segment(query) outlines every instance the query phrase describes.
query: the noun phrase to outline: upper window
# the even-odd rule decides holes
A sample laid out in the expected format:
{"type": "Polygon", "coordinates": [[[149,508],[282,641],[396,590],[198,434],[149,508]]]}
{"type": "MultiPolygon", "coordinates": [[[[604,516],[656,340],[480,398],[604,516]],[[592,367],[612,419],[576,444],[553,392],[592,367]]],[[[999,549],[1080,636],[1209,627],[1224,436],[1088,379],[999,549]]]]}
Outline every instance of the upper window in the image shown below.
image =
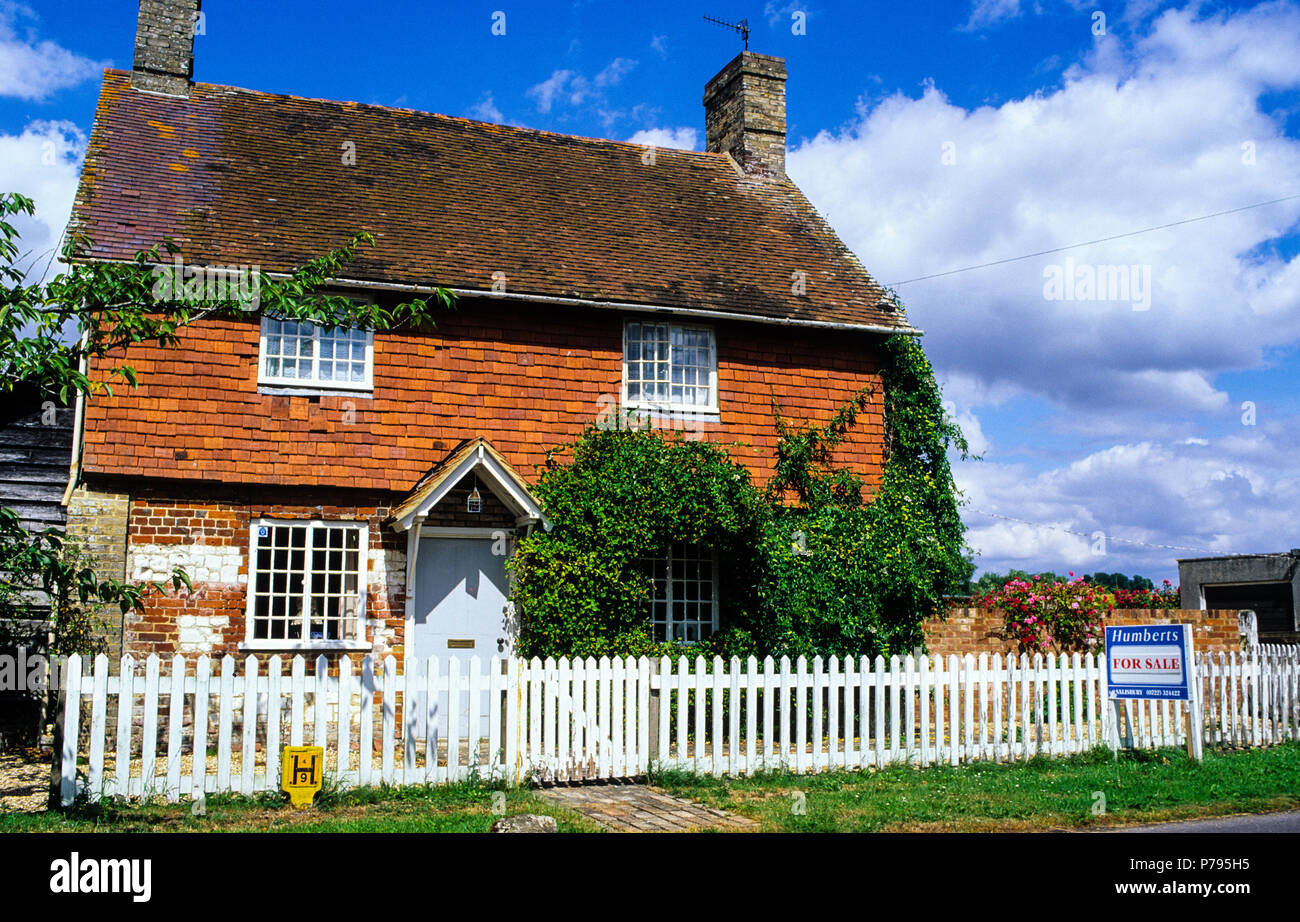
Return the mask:
{"type": "Polygon", "coordinates": [[[353,523],[315,522],[292,523],[262,522],[252,526],[251,540],[249,622],[248,640],[310,645],[326,643],[363,640],[361,629],[364,609],[367,527],[353,523]]]}
{"type": "Polygon", "coordinates": [[[624,405],[655,409],[706,412],[717,411],[716,352],[713,329],[658,322],[630,321],[625,325],[624,348],[624,405]]]}
{"type": "Polygon", "coordinates": [[[259,382],[280,385],[300,385],[325,388],[371,389],[372,383],[373,337],[368,331],[337,328],[327,331],[314,324],[295,321],[285,321],[264,317],[262,323],[259,374],[259,382]]]}
{"type": "Polygon", "coordinates": [[[651,604],[651,623],[655,640],[694,643],[709,637],[718,627],[718,610],[713,549],[682,543],[673,543],[665,557],[647,561],[654,588],[651,604]]]}

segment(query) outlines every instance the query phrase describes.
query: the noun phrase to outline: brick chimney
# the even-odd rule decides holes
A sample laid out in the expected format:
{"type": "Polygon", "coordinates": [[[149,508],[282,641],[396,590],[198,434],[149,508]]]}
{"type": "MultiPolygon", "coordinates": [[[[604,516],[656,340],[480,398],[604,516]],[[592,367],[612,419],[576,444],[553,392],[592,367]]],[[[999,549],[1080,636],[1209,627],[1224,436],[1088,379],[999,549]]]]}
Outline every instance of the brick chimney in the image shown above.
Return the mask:
{"type": "Polygon", "coordinates": [[[132,82],[138,89],[178,96],[189,96],[193,66],[193,46],[196,24],[202,0],[140,0],[132,82]]]}
{"type": "Polygon", "coordinates": [[[703,101],[706,112],[706,150],[710,152],[728,152],[748,172],[784,176],[786,124],[785,85],[787,73],[784,59],[752,52],[743,51],[706,84],[703,101]]]}

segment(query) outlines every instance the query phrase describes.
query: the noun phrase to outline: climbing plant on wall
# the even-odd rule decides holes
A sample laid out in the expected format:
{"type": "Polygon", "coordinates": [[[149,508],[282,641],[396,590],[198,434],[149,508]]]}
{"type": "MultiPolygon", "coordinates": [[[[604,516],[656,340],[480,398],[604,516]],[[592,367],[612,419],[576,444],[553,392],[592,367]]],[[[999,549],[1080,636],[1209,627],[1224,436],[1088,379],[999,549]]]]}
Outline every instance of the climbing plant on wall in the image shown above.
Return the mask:
{"type": "Polygon", "coordinates": [[[965,456],[969,449],[958,427],[945,413],[931,367],[915,337],[895,336],[885,342],[881,392],[864,388],[825,425],[791,426],[777,409],[778,443],[775,475],[767,486],[767,500],[773,505],[759,591],[760,601],[751,618],[735,618],[713,644],[733,649],[751,648],[776,655],[870,655],[906,652],[923,643],[920,622],[943,611],[944,597],[961,591],[971,573],[948,452],[951,448],[965,456]],[[856,473],[834,465],[831,459],[867,406],[877,398],[883,401],[885,461],[874,496],[856,473]],[[797,501],[782,503],[780,498],[792,495],[797,501]]]}
{"type": "Polygon", "coordinates": [[[677,652],[650,637],[647,609],[652,587],[643,559],[663,554],[672,540],[699,543],[717,549],[722,630],[691,651],[729,655],[886,655],[922,644],[920,622],[942,610],[943,597],[961,591],[972,572],[947,452],[969,450],[959,428],[945,413],[931,367],[915,337],[895,336],[885,341],[881,388],[860,390],[826,424],[790,423],[774,400],[778,438],[772,479],[760,489],[723,446],[638,430],[589,428],[574,444],[551,451],[537,490],[551,527],[524,538],[514,559],[514,598],[522,616],[520,652],[526,655],[602,655],[677,652]],[[833,457],[871,401],[882,400],[885,425],[883,472],[873,492],[858,474],[833,462],[833,457]]]}
{"type": "Polygon", "coordinates": [[[525,655],[604,655],[653,653],[665,649],[650,637],[645,606],[652,591],[644,559],[663,555],[673,540],[716,547],[720,562],[720,594],[734,611],[744,611],[755,584],[752,550],[761,544],[769,510],[746,469],[718,445],[643,430],[592,426],[574,444],[550,451],[537,490],[550,526],[523,539],[510,563],[516,574],[512,593],[523,617],[519,651],[525,655]]]}

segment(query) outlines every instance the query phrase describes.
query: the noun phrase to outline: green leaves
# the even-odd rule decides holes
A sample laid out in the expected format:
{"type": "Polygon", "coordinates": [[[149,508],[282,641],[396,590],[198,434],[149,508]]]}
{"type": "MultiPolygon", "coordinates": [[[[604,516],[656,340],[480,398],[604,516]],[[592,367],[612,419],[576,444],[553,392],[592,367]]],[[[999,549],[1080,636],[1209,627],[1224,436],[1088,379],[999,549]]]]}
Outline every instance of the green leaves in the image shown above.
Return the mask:
{"type": "Polygon", "coordinates": [[[123,262],[91,262],[92,241],[83,234],[71,233],[60,255],[68,269],[43,284],[25,285],[16,227],[6,219],[9,215],[35,213],[31,200],[17,194],[0,194],[0,393],[22,390],[67,404],[77,393],[111,392],[112,383],[119,380],[134,388],[138,382],[125,350],[139,344],[176,345],[183,328],[208,318],[251,318],[259,310],[277,318],[317,324],[328,329],[346,327],[379,331],[433,327],[436,310],[454,307],[455,295],[442,287],[398,303],[360,303],[330,289],[362,246],[375,246],[374,235],[363,231],[352,235],[342,246],[303,264],[284,277],[273,277],[256,266],[237,267],[236,279],[228,270],[182,265],[176,243],[167,239],[123,262]],[[93,376],[82,372],[83,361],[101,360],[93,376]]]}
{"type": "MultiPolygon", "coordinates": [[[[241,267],[237,283],[231,283],[229,270],[182,266],[174,241],[163,241],[118,264],[91,261],[91,239],[73,232],[61,252],[68,269],[46,282],[27,285],[16,228],[8,217],[35,214],[33,200],[17,194],[0,194],[0,399],[17,407],[16,397],[58,400],[67,407],[78,394],[113,393],[113,382],[123,381],[132,389],[140,382],[129,362],[131,346],[176,346],[185,327],[211,317],[250,319],[258,307],[276,317],[324,326],[384,330],[432,327],[435,311],[454,305],[456,297],[444,288],[402,303],[360,303],[328,289],[362,246],[374,246],[374,235],[361,230],[340,247],[293,270],[287,277],[275,278],[255,267],[241,267]]],[[[97,606],[116,605],[124,612],[142,608],[148,594],[192,589],[188,575],[177,567],[168,579],[143,583],[96,579],[93,563],[59,532],[28,533],[12,510],[0,510],[0,571],[9,576],[0,584],[0,620],[28,618],[32,611],[32,590],[41,589],[51,601],[58,653],[90,652],[97,606]]]]}
{"type": "Polygon", "coordinates": [[[972,569],[964,554],[964,527],[947,456],[948,449],[968,450],[960,431],[943,410],[940,391],[923,351],[914,337],[893,336],[883,344],[886,361],[882,369],[886,458],[879,486],[869,505],[861,502],[862,480],[852,472],[831,467],[831,456],[877,393],[864,387],[825,425],[790,426],[776,407],[779,435],[775,473],[765,493],[774,506],[761,609],[742,626],[756,638],[761,649],[783,655],[886,655],[907,652],[924,642],[919,623],[943,611],[944,597],[961,591],[972,569]],[[791,492],[799,499],[796,508],[781,507],[778,501],[791,492]]]}
{"type": "MultiPolygon", "coordinates": [[[[149,594],[167,592],[168,584],[162,581],[139,583],[97,578],[93,560],[60,530],[48,529],[38,533],[28,532],[14,510],[0,508],[0,570],[7,576],[0,584],[0,626],[32,618],[40,593],[48,603],[54,640],[51,652],[58,655],[95,652],[95,638],[102,626],[96,610],[102,606],[116,606],[124,613],[133,609],[142,610],[149,594]]],[[[173,591],[192,590],[188,576],[177,567],[169,578],[173,591]]]]}
{"type": "MultiPolygon", "coordinates": [[[[0,193],[0,400],[13,407],[21,404],[14,396],[39,400],[56,398],[66,407],[78,394],[113,393],[114,382],[139,385],[128,351],[138,345],[176,346],[185,327],[209,318],[253,319],[256,307],[279,318],[335,327],[387,330],[432,326],[436,309],[453,307],[454,295],[442,287],[400,303],[359,303],[329,289],[362,246],[375,246],[373,234],[354,233],[342,246],[310,261],[278,279],[255,267],[239,267],[238,284],[230,284],[229,270],[180,264],[178,245],[167,239],[123,262],[91,262],[92,241],[83,234],[71,233],[61,255],[67,269],[44,283],[26,284],[31,266],[22,266],[18,232],[10,217],[36,213],[31,198],[0,193]]],[[[92,562],[59,532],[28,533],[12,510],[0,510],[0,571],[8,575],[0,585],[0,620],[30,617],[35,589],[45,591],[52,606],[58,653],[88,652],[94,633],[94,609],[114,604],[124,612],[142,608],[150,593],[192,589],[185,571],[176,568],[168,580],[140,583],[97,579],[92,562]]]]}
{"type": "Polygon", "coordinates": [[[775,393],[771,399],[779,440],[776,450],[775,473],[767,485],[766,494],[770,502],[779,502],[787,492],[793,492],[804,507],[819,508],[829,505],[859,505],[862,501],[863,480],[848,469],[829,469],[832,453],[843,442],[859,415],[873,400],[874,388],[864,387],[847,402],[825,426],[809,424],[799,428],[791,426],[783,417],[775,393]]]}
{"type": "Polygon", "coordinates": [[[949,446],[966,451],[960,432],[944,414],[932,372],[919,346],[904,336],[886,342],[885,412],[893,443],[875,499],[864,506],[860,476],[832,466],[831,457],[877,392],[864,387],[824,425],[789,423],[774,400],[778,434],[774,474],[763,492],[754,487],[746,470],[715,444],[665,439],[651,432],[589,429],[574,445],[551,451],[538,491],[553,527],[523,541],[516,562],[515,597],[523,616],[522,651],[529,655],[631,653],[643,643],[649,587],[638,559],[662,554],[672,540],[702,543],[718,548],[723,629],[691,653],[798,655],[869,655],[907,652],[924,642],[919,624],[942,609],[944,596],[961,590],[970,574],[962,540],[964,534],[946,453],[949,446]]]}
{"type": "Polygon", "coordinates": [[[754,548],[759,544],[767,509],[746,470],[717,445],[680,438],[664,438],[650,431],[590,428],[573,444],[552,450],[537,489],[553,529],[535,532],[521,542],[511,565],[515,569],[514,597],[522,612],[521,652],[527,655],[642,655],[672,649],[652,642],[645,608],[652,588],[641,559],[664,555],[673,540],[704,544],[718,548],[725,607],[742,604],[752,580],[746,571],[754,548]],[[572,453],[567,464],[561,456],[572,453]]]}
{"type": "Polygon", "coordinates": [[[885,343],[884,406],[890,448],[876,497],[864,506],[861,476],[832,466],[831,457],[878,392],[864,387],[825,424],[791,424],[773,399],[778,435],[774,474],[763,491],[752,485],[748,471],[716,444],[662,438],[653,432],[589,429],[575,444],[551,450],[538,492],[554,529],[525,538],[515,560],[514,597],[522,612],[521,651],[528,655],[609,655],[647,653],[646,608],[650,586],[638,559],[662,554],[672,540],[702,543],[718,549],[722,630],[690,652],[725,655],[867,655],[904,653],[925,642],[919,624],[943,609],[944,596],[960,592],[971,572],[947,450],[968,450],[958,427],[945,415],[929,363],[913,338],[895,337],[885,343]]]}

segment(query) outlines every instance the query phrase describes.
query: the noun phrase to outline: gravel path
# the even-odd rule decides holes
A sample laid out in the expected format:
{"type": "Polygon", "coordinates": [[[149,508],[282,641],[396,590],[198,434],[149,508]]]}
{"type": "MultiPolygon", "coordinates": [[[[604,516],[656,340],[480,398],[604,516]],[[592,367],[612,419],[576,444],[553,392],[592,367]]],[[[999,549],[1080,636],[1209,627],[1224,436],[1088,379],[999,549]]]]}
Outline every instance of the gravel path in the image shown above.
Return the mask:
{"type": "Polygon", "coordinates": [[[25,813],[42,812],[46,809],[49,795],[51,752],[47,750],[23,749],[0,753],[0,813],[25,813]]]}

